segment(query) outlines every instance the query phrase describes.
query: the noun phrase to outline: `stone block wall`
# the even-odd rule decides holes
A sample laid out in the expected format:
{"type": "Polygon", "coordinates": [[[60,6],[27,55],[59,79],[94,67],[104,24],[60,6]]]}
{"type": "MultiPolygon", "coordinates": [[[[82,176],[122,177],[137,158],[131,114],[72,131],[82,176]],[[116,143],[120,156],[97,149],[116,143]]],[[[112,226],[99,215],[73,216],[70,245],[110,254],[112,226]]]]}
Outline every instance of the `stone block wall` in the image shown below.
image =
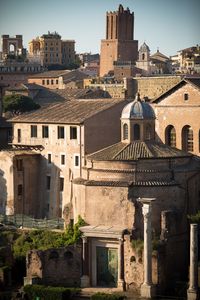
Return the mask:
{"type": "Polygon", "coordinates": [[[26,266],[27,274],[26,281],[36,277],[40,278],[42,284],[48,285],[59,286],[68,286],[72,287],[76,286],[80,286],[81,268],[81,246],[77,245],[72,245],[64,248],[54,249],[49,249],[45,251],[37,250],[32,250],[28,252],[26,260],[26,266]]]}

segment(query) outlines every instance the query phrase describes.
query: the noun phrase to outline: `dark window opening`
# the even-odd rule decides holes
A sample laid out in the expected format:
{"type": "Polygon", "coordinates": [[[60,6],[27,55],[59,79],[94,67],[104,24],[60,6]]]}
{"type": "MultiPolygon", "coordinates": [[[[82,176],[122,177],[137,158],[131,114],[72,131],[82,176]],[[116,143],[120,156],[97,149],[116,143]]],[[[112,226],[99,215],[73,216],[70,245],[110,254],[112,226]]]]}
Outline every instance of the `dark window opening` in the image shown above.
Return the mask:
{"type": "Polygon", "coordinates": [[[64,178],[62,177],[60,177],[60,191],[63,191],[64,189],[64,178]]]}
{"type": "Polygon", "coordinates": [[[31,125],[31,138],[37,138],[37,126],[35,125],[31,125]]]}
{"type": "Polygon", "coordinates": [[[128,126],[129,125],[125,124],[123,126],[123,140],[129,139],[128,138],[128,126]]]}
{"type": "Polygon", "coordinates": [[[62,126],[58,126],[58,139],[64,139],[64,127],[62,126]]]}
{"type": "Polygon", "coordinates": [[[49,152],[48,157],[48,163],[51,164],[51,154],[49,152]]]}
{"type": "Polygon", "coordinates": [[[134,140],[140,140],[140,125],[139,124],[135,124],[133,129],[134,133],[134,140]]]}
{"type": "Polygon", "coordinates": [[[75,155],[75,166],[79,166],[79,156],[77,155],[75,155]]]}
{"type": "Polygon", "coordinates": [[[46,186],[47,190],[50,190],[51,182],[51,178],[52,177],[48,176],[46,178],[46,186]]]}
{"type": "Polygon", "coordinates": [[[77,139],[77,127],[70,127],[70,139],[77,139]]]}
{"type": "Polygon", "coordinates": [[[16,162],[17,171],[22,171],[23,169],[23,160],[21,159],[17,159],[16,162]]]}
{"type": "Polygon", "coordinates": [[[65,165],[65,155],[61,155],[61,165],[65,165]]]}
{"type": "Polygon", "coordinates": [[[191,152],[193,151],[193,131],[191,127],[187,125],[183,127],[182,132],[182,149],[186,151],[191,152]]]}
{"type": "Polygon", "coordinates": [[[165,143],[170,146],[172,147],[176,147],[176,133],[175,128],[171,125],[170,125],[166,128],[165,133],[165,143]]]}
{"type": "Polygon", "coordinates": [[[22,184],[19,184],[18,187],[18,196],[22,196],[23,192],[23,188],[22,184]]]}
{"type": "Polygon", "coordinates": [[[42,137],[44,138],[48,138],[49,136],[49,127],[47,126],[42,126],[42,137]]]}

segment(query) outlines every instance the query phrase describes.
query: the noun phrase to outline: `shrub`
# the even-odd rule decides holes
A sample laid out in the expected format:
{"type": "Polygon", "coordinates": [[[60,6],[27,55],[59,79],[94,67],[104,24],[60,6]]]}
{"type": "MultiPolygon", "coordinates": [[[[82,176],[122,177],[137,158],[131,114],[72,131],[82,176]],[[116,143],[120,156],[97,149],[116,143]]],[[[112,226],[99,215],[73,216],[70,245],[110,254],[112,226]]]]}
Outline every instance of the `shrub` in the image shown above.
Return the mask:
{"type": "Polygon", "coordinates": [[[36,299],[37,299],[38,296],[40,299],[49,300],[61,300],[68,299],[77,294],[80,292],[80,289],[72,288],[59,287],[55,287],[39,285],[27,285],[25,286],[24,287],[24,291],[27,295],[29,300],[36,299]]]}
{"type": "Polygon", "coordinates": [[[118,294],[111,294],[101,293],[97,293],[93,295],[92,295],[91,299],[94,300],[123,300],[127,298],[126,296],[118,294]]]}
{"type": "Polygon", "coordinates": [[[200,224],[200,211],[199,211],[194,215],[188,215],[188,218],[190,223],[195,223],[200,224]]]}

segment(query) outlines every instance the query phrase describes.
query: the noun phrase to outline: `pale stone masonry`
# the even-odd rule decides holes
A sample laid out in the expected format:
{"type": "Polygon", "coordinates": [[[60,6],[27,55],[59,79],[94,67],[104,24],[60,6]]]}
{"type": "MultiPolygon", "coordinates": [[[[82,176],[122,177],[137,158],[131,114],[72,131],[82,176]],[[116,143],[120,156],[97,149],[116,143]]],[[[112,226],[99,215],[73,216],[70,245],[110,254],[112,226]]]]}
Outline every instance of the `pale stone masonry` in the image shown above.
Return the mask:
{"type": "Polygon", "coordinates": [[[85,155],[108,145],[119,140],[119,134],[120,122],[119,117],[122,109],[126,102],[122,100],[107,99],[93,100],[73,100],[58,104],[51,105],[30,113],[23,114],[11,120],[13,124],[13,139],[12,144],[15,149],[31,149],[35,152],[41,154],[39,177],[40,178],[37,187],[38,195],[41,205],[39,214],[44,217],[53,217],[62,216],[64,209],[66,218],[70,219],[69,205],[72,195],[72,180],[77,177],[81,177],[82,169],[85,164],[85,155]]]}

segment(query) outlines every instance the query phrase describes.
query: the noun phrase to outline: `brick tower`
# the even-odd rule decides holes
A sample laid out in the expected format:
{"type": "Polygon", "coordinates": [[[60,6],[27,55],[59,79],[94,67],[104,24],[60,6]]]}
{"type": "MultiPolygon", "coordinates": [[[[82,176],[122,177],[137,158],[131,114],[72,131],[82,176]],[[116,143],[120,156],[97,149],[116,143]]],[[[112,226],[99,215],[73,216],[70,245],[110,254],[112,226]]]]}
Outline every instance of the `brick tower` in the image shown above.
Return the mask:
{"type": "Polygon", "coordinates": [[[103,76],[114,69],[113,65],[115,61],[121,62],[128,61],[134,64],[137,59],[138,51],[138,41],[134,40],[134,13],[130,13],[130,9],[125,10],[120,3],[118,11],[111,12],[107,12],[106,17],[106,39],[102,40],[101,43],[100,68],[100,76],[103,76]]]}

